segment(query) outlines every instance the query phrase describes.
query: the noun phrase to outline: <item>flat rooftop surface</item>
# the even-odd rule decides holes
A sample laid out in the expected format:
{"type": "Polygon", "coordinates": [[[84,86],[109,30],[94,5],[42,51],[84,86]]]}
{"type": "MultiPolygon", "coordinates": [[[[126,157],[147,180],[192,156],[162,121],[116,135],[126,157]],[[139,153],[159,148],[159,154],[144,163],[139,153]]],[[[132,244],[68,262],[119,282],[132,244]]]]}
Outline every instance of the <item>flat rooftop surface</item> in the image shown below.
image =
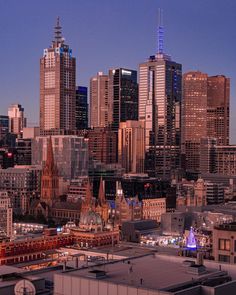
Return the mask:
{"type": "Polygon", "coordinates": [[[187,272],[187,267],[183,266],[182,262],[171,261],[170,259],[156,255],[150,255],[142,257],[130,259],[128,264],[127,259],[125,262],[121,261],[109,264],[82,269],[63,273],[63,275],[75,276],[92,279],[89,272],[96,269],[97,270],[106,271],[107,276],[98,280],[100,280],[118,284],[127,285],[157,290],[189,282],[193,280],[206,277],[220,271],[213,269],[208,269],[203,275],[195,275],[187,272]],[[140,283],[142,278],[142,284],[140,283]]]}

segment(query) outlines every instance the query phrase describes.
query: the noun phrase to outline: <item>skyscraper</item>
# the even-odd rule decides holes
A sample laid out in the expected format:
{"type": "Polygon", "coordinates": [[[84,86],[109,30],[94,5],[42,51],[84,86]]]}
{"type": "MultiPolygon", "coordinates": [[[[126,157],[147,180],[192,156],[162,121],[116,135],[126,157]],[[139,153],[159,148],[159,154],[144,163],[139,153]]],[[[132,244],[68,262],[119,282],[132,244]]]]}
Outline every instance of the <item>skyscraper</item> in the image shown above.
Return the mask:
{"type": "Polygon", "coordinates": [[[180,167],[180,158],[181,116],[182,76],[182,65],[172,61],[170,57],[164,54],[159,52],[155,56],[151,56],[147,62],[140,64],[139,79],[139,120],[144,121],[145,131],[145,151],[146,153],[145,168],[149,175],[167,179],[171,176],[172,171],[180,167]]]}
{"type": "Polygon", "coordinates": [[[18,136],[18,137],[22,137],[23,132],[23,128],[26,127],[26,119],[24,116],[24,108],[19,104],[13,104],[8,108],[9,126],[9,132],[14,134],[18,136]]]}
{"type": "Polygon", "coordinates": [[[87,91],[87,87],[77,86],[76,89],[76,109],[75,113],[76,121],[76,128],[77,130],[86,129],[88,128],[88,106],[87,91]]]}
{"type": "Polygon", "coordinates": [[[90,79],[90,126],[91,128],[98,127],[108,127],[112,122],[112,102],[108,100],[108,75],[103,74],[102,72],[98,72],[98,74],[90,79]]]}
{"type": "Polygon", "coordinates": [[[70,133],[75,130],[76,84],[75,85],[76,77],[76,61],[74,57],[72,57],[72,51],[70,47],[66,45],[63,37],[62,36],[60,23],[58,17],[55,29],[55,35],[51,47],[44,49],[44,54],[40,61],[40,131],[42,135],[51,134],[65,134],[70,133]]]}
{"type": "Polygon", "coordinates": [[[119,123],[124,122],[128,120],[138,120],[138,92],[137,75],[137,71],[122,68],[113,69],[109,70],[109,101],[113,106],[113,116],[112,123],[113,129],[117,131],[119,128],[119,123]]]}
{"type": "Polygon", "coordinates": [[[186,170],[193,171],[199,171],[200,159],[200,142],[201,138],[205,138],[207,135],[207,123],[206,119],[207,113],[207,74],[199,72],[189,72],[184,74],[183,79],[183,91],[182,114],[182,151],[185,155],[186,170]]]}
{"type": "Polygon", "coordinates": [[[218,75],[216,76],[208,77],[208,87],[207,91],[208,101],[207,119],[208,137],[216,137],[218,145],[229,145],[229,111],[230,89],[230,79],[222,75],[218,75]]]}

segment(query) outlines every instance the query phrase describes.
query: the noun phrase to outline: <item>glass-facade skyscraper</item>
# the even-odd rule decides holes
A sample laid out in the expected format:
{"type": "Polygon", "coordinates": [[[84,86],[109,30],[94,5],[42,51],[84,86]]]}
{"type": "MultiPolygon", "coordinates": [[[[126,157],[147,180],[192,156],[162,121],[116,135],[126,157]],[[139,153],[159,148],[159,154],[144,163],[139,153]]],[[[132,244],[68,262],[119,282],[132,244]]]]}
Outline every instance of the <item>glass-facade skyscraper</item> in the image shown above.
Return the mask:
{"type": "Polygon", "coordinates": [[[151,56],[147,62],[140,64],[139,81],[139,120],[144,121],[145,133],[145,171],[151,176],[159,177],[162,179],[169,179],[173,171],[180,168],[181,131],[181,108],[182,86],[182,65],[171,60],[169,56],[159,53],[154,56],[151,56]]]}
{"type": "Polygon", "coordinates": [[[128,69],[120,68],[116,68],[118,69],[113,69],[109,70],[109,101],[112,101],[113,107],[113,122],[112,124],[113,130],[118,131],[120,122],[124,122],[128,120],[138,120],[138,90],[137,75],[137,71],[128,69]]]}

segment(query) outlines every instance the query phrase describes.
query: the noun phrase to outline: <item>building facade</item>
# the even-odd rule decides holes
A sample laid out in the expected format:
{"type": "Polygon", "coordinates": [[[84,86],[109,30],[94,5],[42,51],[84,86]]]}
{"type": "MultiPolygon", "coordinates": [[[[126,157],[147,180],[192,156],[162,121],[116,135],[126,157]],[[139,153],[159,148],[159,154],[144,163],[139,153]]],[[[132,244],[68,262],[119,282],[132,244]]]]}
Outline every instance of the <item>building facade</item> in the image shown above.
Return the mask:
{"type": "Polygon", "coordinates": [[[0,217],[1,215],[0,222],[0,229],[5,233],[7,237],[11,238],[13,235],[13,211],[12,209],[10,197],[9,197],[7,192],[0,191],[0,217]]]}
{"type": "Polygon", "coordinates": [[[8,108],[9,126],[9,132],[14,134],[19,137],[22,137],[23,132],[23,128],[26,127],[26,119],[24,115],[24,108],[19,104],[13,104],[8,108]]]}
{"type": "Polygon", "coordinates": [[[145,219],[149,219],[156,220],[159,224],[161,221],[161,215],[165,213],[166,213],[166,198],[145,198],[147,199],[142,199],[142,218],[145,219]]]}
{"type": "Polygon", "coordinates": [[[113,101],[109,100],[108,93],[108,75],[103,74],[102,72],[98,72],[96,76],[92,77],[90,80],[90,126],[91,128],[100,127],[106,127],[111,125],[112,121],[112,102],[113,101]]]}
{"type": "Polygon", "coordinates": [[[61,33],[61,28],[58,17],[55,29],[55,35],[51,47],[44,49],[44,54],[40,61],[40,132],[42,135],[53,134],[62,134],[69,133],[75,130],[76,85],[76,61],[72,54],[72,49],[67,45],[65,43],[61,33]]]}
{"type": "Polygon", "coordinates": [[[134,121],[127,121],[125,122],[121,122],[119,126],[118,137],[118,161],[122,166],[125,170],[126,173],[144,173],[145,149],[144,141],[145,139],[144,126],[144,122],[134,121]]]}
{"type": "Polygon", "coordinates": [[[42,169],[41,166],[15,166],[14,168],[0,169],[0,190],[7,191],[9,196],[11,200],[12,207],[15,214],[25,214],[29,209],[29,205],[31,200],[40,196],[41,186],[41,173],[42,169]]]}
{"type": "Polygon", "coordinates": [[[117,161],[117,137],[114,131],[110,128],[109,127],[105,128],[101,128],[97,127],[99,128],[95,128],[88,131],[88,137],[89,157],[93,160],[98,161],[105,164],[109,164],[116,163],[117,161]]]}
{"type": "Polygon", "coordinates": [[[236,263],[236,222],[231,222],[233,223],[223,224],[219,225],[214,228],[213,233],[213,255],[216,261],[229,263],[234,264],[236,263]]]}

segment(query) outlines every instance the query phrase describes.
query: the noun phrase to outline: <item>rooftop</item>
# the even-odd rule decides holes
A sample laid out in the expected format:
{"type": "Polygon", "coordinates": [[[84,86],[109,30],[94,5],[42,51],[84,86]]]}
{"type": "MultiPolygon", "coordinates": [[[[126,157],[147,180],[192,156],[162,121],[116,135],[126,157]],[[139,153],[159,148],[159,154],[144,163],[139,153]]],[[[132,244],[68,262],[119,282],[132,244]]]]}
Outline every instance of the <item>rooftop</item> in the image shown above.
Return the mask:
{"type": "MultiPolygon", "coordinates": [[[[199,280],[209,278],[209,276],[218,275],[222,275],[222,272],[214,269],[208,269],[203,273],[199,275],[187,272],[187,267],[183,265],[183,263],[174,261],[170,258],[153,254],[136,258],[132,258],[100,266],[96,266],[96,269],[91,267],[62,273],[66,276],[85,278],[94,279],[98,279],[111,283],[122,285],[129,285],[137,288],[140,287],[147,289],[151,289],[155,290],[166,289],[166,291],[179,287],[179,285],[191,286],[199,280]],[[100,277],[92,276],[90,272],[95,270],[104,272],[107,274],[100,277]]],[[[180,287],[184,289],[184,286],[180,287]]]]}

